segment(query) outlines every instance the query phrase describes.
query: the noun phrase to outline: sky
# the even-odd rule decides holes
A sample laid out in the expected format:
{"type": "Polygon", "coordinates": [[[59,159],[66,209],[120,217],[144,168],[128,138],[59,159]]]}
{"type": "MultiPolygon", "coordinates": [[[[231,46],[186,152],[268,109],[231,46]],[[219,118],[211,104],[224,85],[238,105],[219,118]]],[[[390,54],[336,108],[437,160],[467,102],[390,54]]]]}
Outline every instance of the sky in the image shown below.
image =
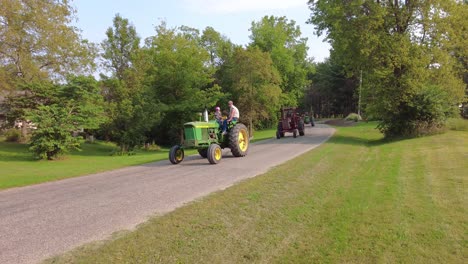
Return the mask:
{"type": "Polygon", "coordinates": [[[303,37],[308,37],[309,57],[313,57],[316,62],[322,61],[329,56],[330,45],[313,34],[314,25],[305,24],[311,13],[307,5],[307,0],[171,0],[73,0],[72,5],[76,10],[78,19],[74,24],[82,30],[82,36],[93,42],[100,43],[105,37],[105,30],[112,26],[112,20],[117,13],[126,18],[134,25],[139,35],[143,39],[155,35],[155,27],[163,21],[170,27],[178,27],[183,25],[202,30],[208,26],[212,27],[234,43],[244,45],[249,43],[250,28],[252,21],[259,21],[264,15],[285,16],[290,20],[294,20],[300,27],[303,37]]]}

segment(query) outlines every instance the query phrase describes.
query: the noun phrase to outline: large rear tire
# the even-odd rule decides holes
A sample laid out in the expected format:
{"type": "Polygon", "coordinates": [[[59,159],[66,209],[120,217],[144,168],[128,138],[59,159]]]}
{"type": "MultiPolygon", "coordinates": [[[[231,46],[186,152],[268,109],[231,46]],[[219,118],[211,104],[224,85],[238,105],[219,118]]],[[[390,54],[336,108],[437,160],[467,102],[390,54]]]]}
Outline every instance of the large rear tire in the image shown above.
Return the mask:
{"type": "Polygon", "coordinates": [[[277,131],[276,134],[276,138],[279,139],[281,138],[281,135],[279,131],[277,131]]]}
{"type": "Polygon", "coordinates": [[[202,158],[207,158],[207,155],[208,149],[198,149],[198,152],[202,158]]]}
{"type": "Polygon", "coordinates": [[[184,157],[184,150],[178,145],[176,145],[172,147],[169,152],[169,159],[172,164],[178,164],[183,161],[184,157]]]}
{"type": "Polygon", "coordinates": [[[299,130],[299,134],[300,136],[304,136],[305,134],[304,130],[304,126],[305,126],[303,121],[300,121],[299,124],[298,128],[299,130]]]}
{"type": "Polygon", "coordinates": [[[217,144],[211,144],[207,150],[207,157],[210,164],[217,164],[221,161],[222,157],[222,151],[221,147],[217,144]]]}
{"type": "Polygon", "coordinates": [[[238,157],[242,157],[246,155],[247,155],[248,150],[249,146],[249,134],[247,129],[245,125],[238,123],[231,130],[229,134],[229,148],[230,148],[233,155],[233,156],[238,157]]]}

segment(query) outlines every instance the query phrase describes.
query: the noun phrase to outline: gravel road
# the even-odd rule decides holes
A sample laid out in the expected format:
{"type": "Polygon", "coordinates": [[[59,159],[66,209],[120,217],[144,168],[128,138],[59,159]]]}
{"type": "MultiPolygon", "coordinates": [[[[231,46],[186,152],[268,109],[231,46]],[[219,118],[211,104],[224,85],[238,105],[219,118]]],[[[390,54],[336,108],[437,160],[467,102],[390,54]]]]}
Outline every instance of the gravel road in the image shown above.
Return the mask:
{"type": "Polygon", "coordinates": [[[219,165],[210,165],[207,160],[196,156],[187,157],[180,165],[173,165],[167,160],[100,173],[71,179],[0,191],[0,263],[36,263],[47,258],[70,250],[85,243],[108,238],[116,231],[132,229],[152,216],[166,213],[189,202],[213,192],[222,190],[240,181],[263,173],[275,166],[313,149],[328,139],[334,132],[333,128],[320,124],[313,128],[307,127],[305,136],[294,139],[290,133],[280,140],[272,139],[251,144],[248,155],[242,158],[234,158],[228,149],[223,150],[223,159],[219,165]]]}

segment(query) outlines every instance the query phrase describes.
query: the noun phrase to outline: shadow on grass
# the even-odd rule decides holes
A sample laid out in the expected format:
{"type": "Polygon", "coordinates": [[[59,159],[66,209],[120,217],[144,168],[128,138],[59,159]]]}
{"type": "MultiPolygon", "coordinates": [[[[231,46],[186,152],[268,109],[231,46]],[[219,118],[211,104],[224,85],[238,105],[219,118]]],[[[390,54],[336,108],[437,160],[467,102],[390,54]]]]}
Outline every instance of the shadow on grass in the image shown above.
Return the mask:
{"type": "Polygon", "coordinates": [[[362,146],[373,147],[393,143],[400,140],[391,140],[383,138],[375,139],[369,139],[363,136],[363,137],[352,136],[340,135],[334,135],[333,137],[329,139],[328,143],[337,144],[345,144],[358,146],[362,146]]]}
{"type": "Polygon", "coordinates": [[[29,145],[25,144],[16,143],[10,142],[0,142],[0,161],[9,161],[7,162],[16,161],[32,161],[36,160],[33,156],[29,150],[29,145]]]}

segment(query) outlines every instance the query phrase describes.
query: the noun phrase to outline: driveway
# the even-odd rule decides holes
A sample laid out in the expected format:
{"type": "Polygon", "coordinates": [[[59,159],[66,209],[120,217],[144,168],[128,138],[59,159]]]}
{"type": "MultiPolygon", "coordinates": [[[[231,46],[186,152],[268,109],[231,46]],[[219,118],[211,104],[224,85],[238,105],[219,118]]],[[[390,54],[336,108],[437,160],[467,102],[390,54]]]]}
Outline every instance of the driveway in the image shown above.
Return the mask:
{"type": "Polygon", "coordinates": [[[228,149],[223,150],[223,159],[219,165],[210,165],[207,160],[196,156],[188,156],[181,164],[173,165],[167,160],[59,181],[0,191],[0,263],[36,263],[47,258],[70,250],[85,243],[108,238],[116,231],[132,229],[152,216],[163,214],[213,192],[222,190],[242,180],[257,176],[276,166],[302,154],[325,142],[334,132],[333,128],[320,124],[313,128],[307,127],[305,136],[294,138],[289,134],[280,140],[271,139],[251,144],[248,155],[242,158],[234,158],[228,149]]]}

